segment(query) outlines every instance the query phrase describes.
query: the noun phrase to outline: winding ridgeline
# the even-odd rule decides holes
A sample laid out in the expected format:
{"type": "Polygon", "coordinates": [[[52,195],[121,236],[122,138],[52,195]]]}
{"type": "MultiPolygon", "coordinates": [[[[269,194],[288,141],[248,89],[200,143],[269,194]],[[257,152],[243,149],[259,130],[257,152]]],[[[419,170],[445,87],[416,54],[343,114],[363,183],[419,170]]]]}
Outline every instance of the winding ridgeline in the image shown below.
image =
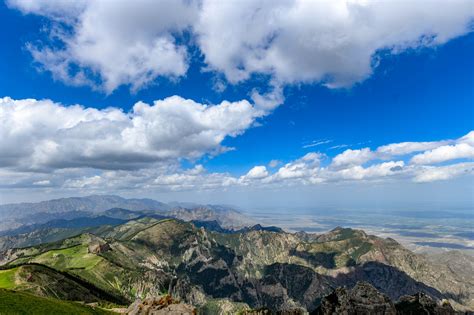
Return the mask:
{"type": "MultiPolygon", "coordinates": [[[[463,275],[450,267],[448,258],[437,262],[411,252],[392,239],[384,239],[369,235],[362,231],[337,227],[326,234],[287,233],[279,228],[248,224],[251,220],[230,209],[214,206],[149,204],[147,208],[134,199],[132,208],[128,199],[123,203],[108,204],[91,211],[92,206],[52,211],[42,207],[40,213],[61,213],[54,220],[32,222],[3,231],[0,240],[0,314],[24,313],[32,306],[37,314],[51,314],[63,312],[70,314],[101,314],[111,312],[126,312],[133,314],[197,313],[202,314],[359,314],[452,314],[474,310],[474,284],[472,280],[472,264],[467,266],[463,275]]],[[[11,222],[21,222],[18,218],[11,216],[11,222]]]]}

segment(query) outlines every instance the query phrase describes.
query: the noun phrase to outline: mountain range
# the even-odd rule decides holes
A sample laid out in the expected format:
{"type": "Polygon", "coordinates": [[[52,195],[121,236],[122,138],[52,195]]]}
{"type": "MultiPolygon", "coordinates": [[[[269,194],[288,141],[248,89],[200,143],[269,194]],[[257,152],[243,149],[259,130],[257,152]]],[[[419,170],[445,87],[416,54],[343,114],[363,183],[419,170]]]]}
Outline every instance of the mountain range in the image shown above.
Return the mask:
{"type": "Polygon", "coordinates": [[[0,313],[16,312],[29,298],[54,308],[60,302],[73,308],[80,307],[82,313],[125,312],[132,314],[151,314],[176,311],[204,314],[303,314],[307,313],[322,314],[450,314],[473,311],[474,307],[474,261],[471,256],[456,252],[434,256],[417,255],[392,239],[376,237],[360,230],[338,227],[327,233],[289,233],[277,227],[263,227],[230,207],[187,204],[166,204],[149,199],[128,199],[112,196],[92,196],[83,198],[69,198],[33,204],[2,205],[0,211],[2,216],[19,224],[3,230],[0,239],[0,297],[11,302],[8,310],[0,309],[0,313]],[[33,219],[22,225],[23,208],[33,219]],[[41,219],[42,214],[55,214],[55,219],[41,219]]]}

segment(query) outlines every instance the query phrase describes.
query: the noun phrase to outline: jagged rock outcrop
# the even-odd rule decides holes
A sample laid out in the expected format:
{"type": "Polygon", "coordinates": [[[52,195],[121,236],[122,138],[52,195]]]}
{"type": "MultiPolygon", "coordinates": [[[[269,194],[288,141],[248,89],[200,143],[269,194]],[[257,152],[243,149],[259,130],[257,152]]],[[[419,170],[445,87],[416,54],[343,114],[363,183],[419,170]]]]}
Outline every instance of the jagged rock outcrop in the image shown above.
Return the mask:
{"type": "Polygon", "coordinates": [[[310,314],[315,315],[333,315],[337,314],[352,315],[362,315],[366,314],[381,315],[451,315],[462,314],[455,311],[447,301],[437,302],[427,295],[423,293],[418,293],[408,296],[403,296],[397,303],[393,303],[388,296],[380,292],[370,284],[365,282],[359,282],[356,286],[351,289],[340,287],[330,294],[322,299],[320,306],[310,314]]]}
{"type": "Polygon", "coordinates": [[[169,295],[163,295],[165,296],[153,297],[147,298],[142,300],[138,300],[133,303],[129,307],[126,311],[126,314],[133,315],[196,315],[196,308],[188,304],[180,303],[169,295]]]}
{"type": "Polygon", "coordinates": [[[321,304],[312,314],[317,315],[327,315],[338,314],[355,315],[359,314],[388,315],[397,315],[396,310],[394,305],[390,298],[381,293],[368,283],[364,282],[359,282],[353,289],[347,289],[342,287],[337,289],[332,293],[322,299],[321,304]]]}
{"type": "Polygon", "coordinates": [[[455,311],[449,303],[450,302],[444,301],[440,304],[439,304],[431,298],[425,294],[421,293],[416,294],[411,296],[405,296],[400,299],[396,304],[397,314],[404,315],[426,314],[433,315],[447,315],[462,314],[455,311]]]}

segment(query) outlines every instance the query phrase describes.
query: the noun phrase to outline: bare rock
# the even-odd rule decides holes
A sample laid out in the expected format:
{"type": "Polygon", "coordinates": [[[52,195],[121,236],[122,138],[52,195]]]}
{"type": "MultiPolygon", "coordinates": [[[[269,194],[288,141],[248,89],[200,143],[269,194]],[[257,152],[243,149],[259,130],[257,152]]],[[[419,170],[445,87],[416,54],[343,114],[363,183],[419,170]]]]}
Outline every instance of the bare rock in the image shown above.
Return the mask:
{"type": "Polygon", "coordinates": [[[330,315],[334,314],[355,315],[362,314],[385,315],[395,315],[396,311],[395,307],[391,300],[385,295],[376,290],[373,286],[365,282],[359,282],[355,287],[350,290],[342,287],[337,289],[332,293],[321,300],[321,305],[312,313],[319,315],[330,315]]]}
{"type": "Polygon", "coordinates": [[[196,308],[190,305],[185,304],[173,299],[170,295],[163,295],[165,296],[153,297],[147,298],[142,300],[138,300],[131,304],[127,310],[126,314],[133,315],[158,315],[162,314],[179,315],[192,315],[196,314],[196,308]]]}

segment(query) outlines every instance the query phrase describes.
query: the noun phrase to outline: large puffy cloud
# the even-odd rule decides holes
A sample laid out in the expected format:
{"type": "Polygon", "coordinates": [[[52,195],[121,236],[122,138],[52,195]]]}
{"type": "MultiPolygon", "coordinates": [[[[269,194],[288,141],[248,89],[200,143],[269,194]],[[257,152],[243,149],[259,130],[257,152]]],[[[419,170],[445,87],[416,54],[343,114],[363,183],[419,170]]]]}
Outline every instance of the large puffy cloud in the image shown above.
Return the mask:
{"type": "Polygon", "coordinates": [[[74,85],[91,85],[100,88],[109,93],[122,84],[129,85],[136,90],[152,82],[159,76],[172,77],[176,78],[185,75],[188,67],[188,54],[185,45],[178,43],[178,38],[197,18],[197,3],[183,0],[174,0],[154,1],[150,0],[130,1],[36,1],[17,0],[8,2],[12,7],[16,7],[26,13],[32,13],[46,16],[54,22],[50,37],[65,44],[60,48],[50,45],[27,45],[35,60],[52,73],[55,78],[74,85]]]}
{"type": "Polygon", "coordinates": [[[132,1],[84,0],[80,1],[8,0],[9,5],[24,12],[46,16],[53,21],[51,37],[62,42],[62,47],[44,45],[40,46],[29,46],[34,58],[57,78],[72,84],[98,85],[109,93],[122,84],[131,85],[132,89],[138,89],[154,81],[158,76],[177,77],[185,75],[190,62],[188,47],[196,43],[204,56],[207,69],[223,73],[229,82],[234,83],[248,79],[253,73],[269,75],[273,86],[289,83],[321,82],[330,87],[348,86],[369,77],[377,63],[377,51],[384,50],[397,53],[406,49],[438,45],[469,31],[469,24],[474,16],[471,0],[437,1],[383,1],[332,0],[318,1],[286,0],[202,1],[171,0],[159,1],[146,0],[132,1]],[[186,40],[185,32],[191,34],[191,41],[186,40]]]}
{"type": "Polygon", "coordinates": [[[216,154],[229,149],[221,144],[226,136],[235,137],[247,129],[264,113],[246,101],[234,102],[224,101],[217,105],[206,105],[176,96],[156,101],[151,105],[140,102],[134,105],[132,111],[127,113],[115,108],[101,110],[79,106],[66,106],[47,100],[40,101],[32,99],[18,100],[7,98],[0,99],[0,167],[36,170],[47,168],[53,169],[86,167],[100,169],[123,169],[140,168],[155,162],[180,158],[195,159],[207,154],[216,154]]]}
{"type": "Polygon", "coordinates": [[[353,1],[349,0],[307,1],[271,0],[227,2],[209,0],[204,2],[197,29],[200,45],[210,66],[225,73],[228,79],[233,82],[247,79],[251,73],[265,73],[272,74],[276,80],[284,82],[304,82],[323,81],[330,86],[347,86],[364,79],[371,74],[374,61],[372,57],[379,49],[388,49],[395,52],[410,48],[440,44],[467,31],[469,21],[473,17],[471,1],[439,2],[417,1],[353,1]]]}

